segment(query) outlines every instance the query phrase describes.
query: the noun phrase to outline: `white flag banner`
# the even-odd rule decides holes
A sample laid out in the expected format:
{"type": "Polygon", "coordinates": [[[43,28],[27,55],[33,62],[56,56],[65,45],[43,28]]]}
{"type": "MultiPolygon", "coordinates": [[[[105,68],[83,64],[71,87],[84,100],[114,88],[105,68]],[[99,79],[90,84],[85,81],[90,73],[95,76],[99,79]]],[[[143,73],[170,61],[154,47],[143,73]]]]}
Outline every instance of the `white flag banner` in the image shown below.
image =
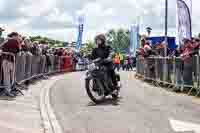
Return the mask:
{"type": "Polygon", "coordinates": [[[134,57],[136,55],[136,51],[139,47],[139,25],[137,24],[135,25],[131,25],[130,30],[130,42],[129,51],[134,57]]]}
{"type": "Polygon", "coordinates": [[[191,18],[192,7],[191,4],[192,6],[192,1],[190,0],[177,0],[177,43],[179,44],[183,44],[183,39],[191,39],[192,35],[192,31],[191,18]]]}

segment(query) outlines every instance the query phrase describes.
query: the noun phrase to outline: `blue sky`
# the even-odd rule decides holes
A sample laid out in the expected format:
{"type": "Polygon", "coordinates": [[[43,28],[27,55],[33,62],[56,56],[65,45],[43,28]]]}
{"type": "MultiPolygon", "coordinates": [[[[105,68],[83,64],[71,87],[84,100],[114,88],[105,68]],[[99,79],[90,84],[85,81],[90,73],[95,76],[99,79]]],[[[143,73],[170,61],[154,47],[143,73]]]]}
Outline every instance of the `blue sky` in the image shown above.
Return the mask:
{"type": "MultiPolygon", "coordinates": [[[[51,37],[57,39],[68,41],[76,40],[77,32],[76,24],[77,16],[84,14],[85,18],[84,40],[92,39],[97,33],[107,32],[106,31],[112,28],[128,28],[131,24],[136,22],[137,18],[140,17],[141,27],[142,32],[145,27],[150,26],[154,29],[153,30],[152,34],[155,35],[163,34],[164,22],[164,0],[115,0],[117,1],[109,0],[0,0],[0,25],[6,29],[6,33],[13,31],[17,31],[23,34],[28,35],[41,35],[51,37]]],[[[175,35],[176,27],[176,0],[169,0],[169,35],[175,35]]],[[[198,7],[200,3],[199,0],[193,0],[192,16],[193,22],[193,30],[194,34],[200,32],[200,26],[199,22],[200,20],[199,7],[198,7]]]]}

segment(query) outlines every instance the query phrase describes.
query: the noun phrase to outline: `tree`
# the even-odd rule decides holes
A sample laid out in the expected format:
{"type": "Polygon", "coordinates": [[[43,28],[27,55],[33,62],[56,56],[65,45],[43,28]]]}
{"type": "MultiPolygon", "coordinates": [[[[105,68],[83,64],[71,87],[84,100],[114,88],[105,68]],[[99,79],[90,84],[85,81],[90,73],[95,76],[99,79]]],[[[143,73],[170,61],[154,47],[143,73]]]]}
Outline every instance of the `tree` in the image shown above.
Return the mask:
{"type": "Polygon", "coordinates": [[[130,31],[122,29],[116,30],[112,29],[105,34],[106,36],[108,45],[109,45],[113,48],[114,52],[118,52],[117,53],[125,51],[129,46],[130,43],[129,32],[130,31]]]}
{"type": "Polygon", "coordinates": [[[0,27],[0,37],[2,37],[2,34],[5,30],[4,29],[0,27]]]}
{"type": "Polygon", "coordinates": [[[199,32],[198,37],[200,40],[200,34],[199,32]]]}
{"type": "Polygon", "coordinates": [[[64,42],[57,40],[52,39],[50,38],[38,36],[32,36],[34,37],[30,37],[30,39],[32,42],[36,41],[43,44],[44,43],[46,43],[50,45],[50,46],[54,46],[55,44],[59,44],[59,46],[64,46],[64,42]]]}
{"type": "Polygon", "coordinates": [[[82,55],[87,55],[91,53],[95,46],[94,42],[92,41],[87,41],[87,43],[85,45],[81,47],[80,52],[82,55]]]}

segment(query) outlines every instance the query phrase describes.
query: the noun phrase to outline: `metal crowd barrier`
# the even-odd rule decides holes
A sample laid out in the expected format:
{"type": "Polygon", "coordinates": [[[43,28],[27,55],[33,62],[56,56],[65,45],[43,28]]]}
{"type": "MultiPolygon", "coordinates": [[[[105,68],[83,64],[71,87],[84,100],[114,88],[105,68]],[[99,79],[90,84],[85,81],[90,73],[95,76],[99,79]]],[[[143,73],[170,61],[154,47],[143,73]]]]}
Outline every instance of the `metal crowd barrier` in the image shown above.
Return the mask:
{"type": "Polygon", "coordinates": [[[1,74],[0,82],[0,86],[1,90],[3,88],[7,89],[7,91],[10,91],[16,80],[16,59],[14,54],[6,52],[1,52],[0,55],[0,69],[1,67],[0,76],[1,74]]]}
{"type": "Polygon", "coordinates": [[[53,73],[59,72],[72,71],[72,58],[67,56],[63,56],[45,55],[37,56],[32,54],[28,52],[26,53],[22,53],[15,55],[10,53],[2,52],[0,54],[0,69],[1,67],[0,76],[0,88],[4,88],[11,89],[13,85],[17,82],[22,82],[22,81],[30,79],[36,76],[53,73]]]}
{"type": "Polygon", "coordinates": [[[177,90],[178,89],[183,91],[186,90],[188,91],[188,94],[191,94],[192,90],[197,90],[197,94],[195,95],[200,95],[200,67],[199,65],[200,61],[200,57],[198,56],[193,56],[193,57],[185,61],[178,57],[151,57],[147,58],[137,57],[136,68],[136,74],[143,78],[145,80],[154,82],[157,85],[166,85],[170,88],[173,88],[173,90],[177,90]],[[166,70],[164,70],[165,66],[165,62],[166,64],[166,70]]]}
{"type": "Polygon", "coordinates": [[[144,74],[144,58],[143,58],[139,56],[140,57],[136,58],[136,69],[137,75],[142,76],[143,78],[144,74]]]}

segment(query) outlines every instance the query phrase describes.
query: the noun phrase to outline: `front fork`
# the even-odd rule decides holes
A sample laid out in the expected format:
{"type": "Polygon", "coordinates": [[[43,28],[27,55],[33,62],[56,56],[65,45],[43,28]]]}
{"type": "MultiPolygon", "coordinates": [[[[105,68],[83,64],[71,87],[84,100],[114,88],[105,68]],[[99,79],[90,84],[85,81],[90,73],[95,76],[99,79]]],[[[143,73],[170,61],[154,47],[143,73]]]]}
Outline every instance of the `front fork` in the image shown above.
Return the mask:
{"type": "Polygon", "coordinates": [[[117,83],[118,88],[121,88],[121,80],[120,75],[118,71],[115,71],[115,72],[117,83]]]}

